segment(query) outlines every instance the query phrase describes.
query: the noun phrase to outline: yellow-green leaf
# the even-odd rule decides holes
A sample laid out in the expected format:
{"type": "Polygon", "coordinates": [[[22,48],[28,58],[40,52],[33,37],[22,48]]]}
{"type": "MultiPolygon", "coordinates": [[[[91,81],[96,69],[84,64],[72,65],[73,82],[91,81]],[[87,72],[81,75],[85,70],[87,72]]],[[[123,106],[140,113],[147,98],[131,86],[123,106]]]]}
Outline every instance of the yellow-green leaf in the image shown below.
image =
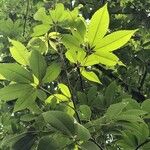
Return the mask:
{"type": "Polygon", "coordinates": [[[20,83],[28,83],[33,82],[33,77],[31,73],[24,68],[18,64],[12,63],[6,63],[4,64],[0,64],[0,73],[6,80],[13,81],[20,83]]]}
{"type": "Polygon", "coordinates": [[[33,36],[38,36],[46,34],[49,30],[51,26],[47,24],[40,24],[42,25],[38,25],[33,28],[33,32],[32,36],[35,37],[33,36]]]}
{"type": "Polygon", "coordinates": [[[88,35],[87,33],[88,40],[91,46],[91,47],[95,46],[95,42],[96,43],[101,39],[103,38],[107,31],[109,26],[109,16],[107,8],[107,3],[106,5],[95,12],[91,19],[88,29],[88,35]]]}
{"type": "Polygon", "coordinates": [[[88,72],[90,71],[86,71],[86,70],[82,68],[80,71],[83,77],[84,77],[89,80],[94,82],[101,83],[99,79],[96,74],[92,71],[88,72]]]}
{"type": "Polygon", "coordinates": [[[119,58],[114,54],[109,52],[99,51],[97,52],[96,52],[92,55],[96,55],[96,56],[99,61],[99,63],[103,64],[107,66],[114,66],[118,63],[119,65],[119,58]]]}
{"type": "Polygon", "coordinates": [[[42,23],[47,24],[51,24],[52,22],[52,20],[50,16],[46,15],[46,11],[44,7],[41,7],[34,15],[34,19],[40,21],[42,21],[42,23]]]}
{"type": "Polygon", "coordinates": [[[53,63],[49,66],[47,67],[46,74],[43,79],[43,81],[44,83],[49,82],[51,82],[55,80],[59,75],[61,71],[61,67],[60,64],[53,62],[55,63],[53,63]]]}
{"type": "Polygon", "coordinates": [[[123,30],[114,32],[113,33],[106,36],[102,39],[99,41],[97,41],[95,49],[95,51],[99,52],[101,51],[110,52],[115,50],[121,47],[127,43],[131,37],[137,30],[123,30]]]}
{"type": "Polygon", "coordinates": [[[71,94],[69,89],[66,85],[61,83],[61,84],[58,85],[59,88],[63,94],[69,98],[71,98],[71,94]]]}
{"type": "Polygon", "coordinates": [[[68,101],[69,100],[68,97],[64,96],[66,95],[58,94],[54,94],[50,96],[44,101],[47,103],[51,103],[54,98],[57,100],[57,103],[65,101],[68,101]]]}
{"type": "Polygon", "coordinates": [[[14,46],[10,47],[10,52],[13,58],[19,63],[23,65],[28,65],[29,63],[29,54],[30,54],[24,45],[18,41],[13,40],[9,40],[12,44],[14,46]]]}
{"type": "Polygon", "coordinates": [[[42,80],[46,72],[46,66],[47,66],[44,58],[39,51],[35,50],[34,50],[31,52],[31,56],[29,60],[30,65],[30,69],[31,68],[33,73],[39,80],[40,82],[42,80]]]}
{"type": "Polygon", "coordinates": [[[100,60],[99,61],[99,56],[95,55],[96,54],[92,54],[88,56],[87,56],[81,64],[83,66],[93,66],[91,65],[99,64],[100,60]]]}

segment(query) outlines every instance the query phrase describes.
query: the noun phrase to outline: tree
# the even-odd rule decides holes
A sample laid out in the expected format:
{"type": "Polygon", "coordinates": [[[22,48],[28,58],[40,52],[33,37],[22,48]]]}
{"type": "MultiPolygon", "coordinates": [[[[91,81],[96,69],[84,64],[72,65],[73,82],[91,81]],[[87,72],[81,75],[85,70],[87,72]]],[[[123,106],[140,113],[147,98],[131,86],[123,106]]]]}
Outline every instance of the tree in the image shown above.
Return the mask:
{"type": "Polygon", "coordinates": [[[149,47],[150,43],[149,38],[149,2],[136,2],[135,0],[121,1],[85,1],[42,1],[38,0],[34,1],[26,1],[16,0],[12,5],[12,1],[9,0],[0,2],[3,11],[0,15],[1,51],[0,76],[1,81],[0,98],[0,149],[5,150],[39,150],[79,149],[84,150],[110,150],[123,149],[136,150],[140,149],[147,150],[150,148],[149,128],[150,98],[149,92],[150,88],[149,76],[149,47]]]}

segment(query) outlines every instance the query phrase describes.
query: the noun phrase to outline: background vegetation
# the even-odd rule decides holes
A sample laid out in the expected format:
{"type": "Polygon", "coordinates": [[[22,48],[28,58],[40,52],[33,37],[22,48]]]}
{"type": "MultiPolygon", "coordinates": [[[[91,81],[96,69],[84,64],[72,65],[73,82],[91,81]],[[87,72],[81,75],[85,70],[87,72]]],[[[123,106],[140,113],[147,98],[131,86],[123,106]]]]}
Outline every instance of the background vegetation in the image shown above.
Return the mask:
{"type": "Polygon", "coordinates": [[[150,37],[150,0],[58,0],[54,1],[48,0],[1,0],[0,3],[0,99],[0,150],[35,150],[98,150],[150,150],[150,139],[149,135],[150,123],[150,37]]]}

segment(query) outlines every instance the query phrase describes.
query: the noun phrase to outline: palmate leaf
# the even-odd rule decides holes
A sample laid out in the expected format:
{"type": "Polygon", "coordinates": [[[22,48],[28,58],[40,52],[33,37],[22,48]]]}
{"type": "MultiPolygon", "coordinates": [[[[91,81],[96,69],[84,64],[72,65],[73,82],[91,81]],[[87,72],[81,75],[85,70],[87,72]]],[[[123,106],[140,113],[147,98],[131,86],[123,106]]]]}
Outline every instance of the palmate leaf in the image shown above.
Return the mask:
{"type": "Polygon", "coordinates": [[[106,36],[102,39],[96,42],[96,44],[95,51],[98,52],[102,52],[100,51],[107,52],[111,52],[121,47],[127,43],[130,40],[131,36],[138,30],[123,30],[114,32],[113,33],[106,36]]]}
{"type": "Polygon", "coordinates": [[[103,38],[107,31],[109,26],[109,16],[107,8],[107,3],[105,6],[101,8],[97,11],[95,13],[92,17],[90,21],[90,23],[88,29],[87,37],[91,47],[95,46],[97,42],[103,38]]]}
{"type": "Polygon", "coordinates": [[[30,54],[26,48],[23,44],[17,41],[13,40],[9,40],[13,46],[11,47],[10,48],[10,52],[13,58],[19,63],[26,66],[27,65],[29,64],[29,54],[30,54]]]}
{"type": "Polygon", "coordinates": [[[31,53],[31,57],[29,59],[30,68],[31,68],[33,73],[39,80],[40,82],[42,80],[46,72],[46,68],[47,66],[44,58],[39,51],[35,50],[34,49],[31,53]]]}
{"type": "Polygon", "coordinates": [[[13,81],[20,83],[28,83],[33,82],[33,77],[31,73],[22,67],[18,64],[12,63],[6,63],[8,64],[4,63],[6,64],[0,64],[0,74],[4,77],[5,77],[6,80],[13,81]]]}
{"type": "Polygon", "coordinates": [[[0,98],[3,100],[8,101],[19,98],[20,97],[31,90],[32,88],[32,86],[28,84],[11,84],[1,89],[0,90],[0,98]]]}

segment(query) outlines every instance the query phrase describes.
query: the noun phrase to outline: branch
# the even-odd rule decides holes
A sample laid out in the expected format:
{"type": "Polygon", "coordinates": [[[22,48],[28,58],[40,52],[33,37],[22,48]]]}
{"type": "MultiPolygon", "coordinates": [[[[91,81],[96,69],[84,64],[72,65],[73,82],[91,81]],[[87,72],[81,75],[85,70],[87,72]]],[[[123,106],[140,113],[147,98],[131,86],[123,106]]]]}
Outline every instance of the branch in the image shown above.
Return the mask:
{"type": "Polygon", "coordinates": [[[81,76],[80,69],[77,65],[77,71],[79,76],[81,88],[82,92],[84,91],[83,81],[81,76]]]}
{"type": "Polygon", "coordinates": [[[25,35],[26,29],[27,20],[28,16],[29,8],[30,0],[27,0],[27,5],[26,10],[25,19],[23,27],[23,37],[25,35]]]}
{"type": "MultiPolygon", "coordinates": [[[[77,110],[75,97],[73,93],[72,86],[71,88],[71,83],[69,78],[69,74],[67,69],[65,60],[64,59],[63,52],[61,48],[61,46],[62,45],[58,44],[58,54],[60,57],[61,61],[63,65],[67,80],[68,86],[70,90],[72,97],[72,99],[71,99],[73,103],[74,109],[77,110]]],[[[81,124],[81,121],[79,115],[77,111],[75,111],[76,116],[79,123],[81,124]]],[[[57,24],[55,24],[55,32],[59,32],[57,30],[57,24]]],[[[56,42],[60,43],[59,39],[57,39],[58,41],[56,42]]]]}
{"type": "Polygon", "coordinates": [[[147,68],[146,66],[141,80],[140,85],[138,89],[139,89],[139,92],[141,90],[143,86],[148,72],[147,73],[147,68]]]}

